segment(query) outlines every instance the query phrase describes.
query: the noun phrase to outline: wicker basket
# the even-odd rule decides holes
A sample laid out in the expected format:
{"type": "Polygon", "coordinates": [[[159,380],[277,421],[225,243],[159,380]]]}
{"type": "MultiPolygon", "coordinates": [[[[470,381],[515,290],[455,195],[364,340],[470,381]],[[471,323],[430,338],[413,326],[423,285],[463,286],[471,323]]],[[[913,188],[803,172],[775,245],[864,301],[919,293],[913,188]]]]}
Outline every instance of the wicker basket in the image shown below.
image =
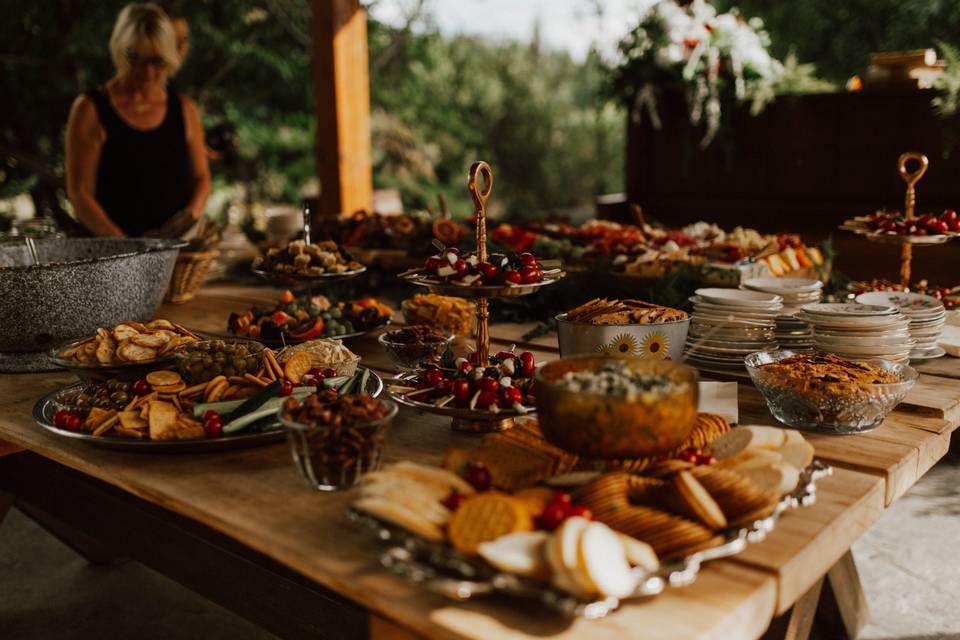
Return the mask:
{"type": "Polygon", "coordinates": [[[181,252],[177,259],[165,297],[165,302],[173,304],[181,304],[193,300],[197,293],[211,264],[218,257],[219,252],[215,250],[206,252],[181,252]]]}

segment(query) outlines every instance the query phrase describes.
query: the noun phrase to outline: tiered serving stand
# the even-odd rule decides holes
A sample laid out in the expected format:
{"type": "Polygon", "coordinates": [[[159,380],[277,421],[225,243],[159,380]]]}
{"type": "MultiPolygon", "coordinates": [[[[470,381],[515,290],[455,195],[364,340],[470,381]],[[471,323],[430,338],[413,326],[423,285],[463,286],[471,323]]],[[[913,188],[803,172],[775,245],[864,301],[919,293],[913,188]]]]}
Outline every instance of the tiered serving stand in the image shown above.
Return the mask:
{"type": "MultiPolygon", "coordinates": [[[[874,232],[854,221],[846,221],[840,228],[856,233],[874,241],[901,245],[900,276],[901,284],[905,287],[909,287],[911,275],[911,267],[913,246],[933,245],[946,243],[956,237],[957,233],[929,235],[898,235],[874,232]]],[[[915,220],[916,185],[928,169],[929,163],[928,157],[918,151],[903,153],[898,160],[898,173],[906,184],[904,216],[907,220],[915,220]],[[911,171],[907,166],[911,162],[917,162],[917,168],[911,171]]]]}
{"type": "MultiPolygon", "coordinates": [[[[487,366],[489,362],[489,299],[525,296],[536,292],[541,288],[556,283],[566,274],[562,271],[551,274],[538,283],[521,285],[501,285],[467,286],[443,282],[422,273],[401,274],[401,278],[415,285],[424,287],[432,293],[475,300],[477,323],[476,348],[479,366],[487,366]]],[[[398,403],[427,412],[451,417],[453,429],[481,433],[504,430],[513,427],[513,418],[523,414],[511,409],[504,409],[497,413],[453,407],[440,407],[428,402],[420,402],[408,399],[397,393],[394,398],[398,403]]],[[[486,234],[485,208],[493,186],[493,171],[486,162],[478,161],[471,166],[468,179],[468,188],[475,208],[476,220],[477,254],[480,261],[486,261],[488,256],[486,234]]],[[[406,375],[398,379],[408,379],[413,375],[406,375]]]]}

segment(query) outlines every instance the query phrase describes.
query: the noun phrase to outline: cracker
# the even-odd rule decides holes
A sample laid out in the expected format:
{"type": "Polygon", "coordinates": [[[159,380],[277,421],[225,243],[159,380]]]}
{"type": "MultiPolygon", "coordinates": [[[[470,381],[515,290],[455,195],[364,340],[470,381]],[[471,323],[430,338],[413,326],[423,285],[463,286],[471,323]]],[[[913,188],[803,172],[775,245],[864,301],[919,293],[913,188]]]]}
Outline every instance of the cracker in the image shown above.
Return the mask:
{"type": "Polygon", "coordinates": [[[311,356],[306,352],[300,351],[292,354],[286,361],[283,366],[283,373],[285,378],[297,385],[301,380],[303,375],[307,373],[312,366],[312,361],[311,356]]]}
{"type": "Polygon", "coordinates": [[[478,544],[496,539],[504,535],[521,531],[529,531],[533,529],[532,519],[524,503],[504,494],[496,492],[488,492],[469,497],[454,513],[448,526],[448,534],[451,544],[462,553],[476,554],[478,544]]]}
{"type": "Polygon", "coordinates": [[[145,376],[147,382],[153,386],[167,386],[174,385],[184,382],[181,376],[177,371],[162,370],[160,371],[152,371],[145,376]]]}

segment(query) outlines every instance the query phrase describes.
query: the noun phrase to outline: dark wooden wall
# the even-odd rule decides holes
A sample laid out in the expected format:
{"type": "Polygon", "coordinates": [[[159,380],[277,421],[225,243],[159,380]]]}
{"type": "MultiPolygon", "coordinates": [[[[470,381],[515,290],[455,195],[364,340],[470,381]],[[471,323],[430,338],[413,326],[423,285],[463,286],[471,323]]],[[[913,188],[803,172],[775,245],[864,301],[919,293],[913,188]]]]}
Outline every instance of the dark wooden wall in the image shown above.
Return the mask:
{"type": "MultiPolygon", "coordinates": [[[[702,130],[690,128],[679,94],[660,101],[663,128],[655,132],[647,121],[628,125],[627,174],[628,201],[640,203],[648,214],[673,227],[698,220],[713,221],[728,229],[741,224],[769,232],[799,232],[810,242],[832,235],[837,253],[837,268],[854,278],[897,277],[898,251],[895,246],[874,244],[836,228],[846,218],[882,207],[903,209],[904,185],[897,172],[897,159],[903,151],[918,150],[930,157],[930,168],[918,187],[918,213],[960,207],[960,146],[947,158],[944,128],[930,106],[933,91],[836,93],[780,98],[755,118],[743,107],[734,114],[731,126],[722,130],[706,150],[698,149],[702,130]]],[[[943,285],[960,284],[960,244],[915,250],[915,278],[928,277],[943,285]]]]}

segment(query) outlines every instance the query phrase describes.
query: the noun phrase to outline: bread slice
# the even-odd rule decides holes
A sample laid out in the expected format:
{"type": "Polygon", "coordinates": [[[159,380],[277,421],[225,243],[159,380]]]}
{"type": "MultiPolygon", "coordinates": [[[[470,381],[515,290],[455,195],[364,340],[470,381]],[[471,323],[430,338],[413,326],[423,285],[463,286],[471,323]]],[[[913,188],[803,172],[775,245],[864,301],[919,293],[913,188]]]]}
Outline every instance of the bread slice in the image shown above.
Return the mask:
{"type": "Polygon", "coordinates": [[[609,597],[624,598],[633,593],[637,585],[637,581],[627,561],[625,551],[616,533],[604,524],[597,522],[590,522],[579,537],[578,562],[578,573],[586,578],[600,594],[609,597]]]}
{"type": "Polygon", "coordinates": [[[490,541],[479,544],[477,550],[480,556],[497,569],[504,572],[526,577],[542,578],[549,573],[547,562],[545,556],[545,544],[550,535],[544,531],[532,531],[509,534],[490,541]]]}

